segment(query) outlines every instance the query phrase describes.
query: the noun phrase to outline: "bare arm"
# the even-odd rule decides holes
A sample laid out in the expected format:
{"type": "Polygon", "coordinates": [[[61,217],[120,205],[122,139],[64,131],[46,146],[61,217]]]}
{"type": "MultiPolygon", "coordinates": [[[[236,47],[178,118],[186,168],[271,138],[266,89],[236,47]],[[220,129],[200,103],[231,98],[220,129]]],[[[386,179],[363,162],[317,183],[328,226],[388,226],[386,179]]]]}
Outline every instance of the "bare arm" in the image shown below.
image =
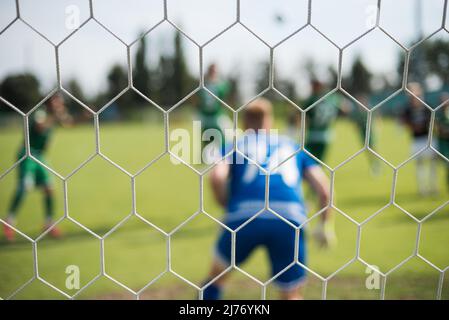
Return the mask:
{"type": "Polygon", "coordinates": [[[352,109],[352,108],[349,102],[345,98],[344,100],[337,104],[337,108],[344,114],[342,115],[347,115],[351,113],[352,109]]]}
{"type": "Polygon", "coordinates": [[[65,104],[63,99],[59,97],[55,97],[57,98],[52,99],[49,104],[48,107],[52,116],[52,121],[55,122],[59,123],[61,126],[66,127],[70,127],[74,124],[74,120],[72,116],[68,110],[65,104]]]}
{"type": "Polygon", "coordinates": [[[210,181],[211,185],[215,198],[218,203],[224,207],[227,203],[228,198],[227,189],[227,182],[229,174],[229,164],[225,163],[225,161],[220,161],[212,170],[210,176],[210,181]]]}
{"type": "Polygon", "coordinates": [[[66,108],[65,107],[61,109],[54,113],[55,119],[62,127],[72,127],[74,124],[74,120],[73,118],[66,108]]]}
{"type": "MultiPolygon", "coordinates": [[[[328,207],[330,202],[330,185],[329,180],[322,169],[318,166],[313,166],[305,170],[304,175],[305,179],[317,195],[318,195],[320,208],[328,207]]],[[[323,222],[327,220],[329,215],[329,209],[326,209],[321,215],[323,222]]]]}
{"type": "Polygon", "coordinates": [[[323,212],[320,215],[321,220],[317,225],[313,233],[312,233],[317,242],[320,247],[325,248],[336,244],[336,237],[333,220],[330,215],[330,210],[329,206],[330,202],[330,185],[327,177],[321,168],[317,166],[312,166],[304,172],[305,178],[313,189],[318,195],[321,208],[325,208],[323,212]]]}

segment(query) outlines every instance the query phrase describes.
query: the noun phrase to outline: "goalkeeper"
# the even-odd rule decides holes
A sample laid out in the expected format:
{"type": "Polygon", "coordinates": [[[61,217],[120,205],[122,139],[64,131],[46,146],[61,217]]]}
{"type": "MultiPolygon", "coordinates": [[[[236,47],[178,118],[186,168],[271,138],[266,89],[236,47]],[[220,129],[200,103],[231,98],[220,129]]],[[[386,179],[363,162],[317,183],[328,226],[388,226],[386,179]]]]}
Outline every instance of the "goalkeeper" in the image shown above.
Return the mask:
{"type": "MultiPolygon", "coordinates": [[[[287,268],[294,260],[295,242],[299,240],[299,262],[306,264],[306,246],[305,230],[301,229],[299,239],[295,238],[295,229],[268,211],[264,211],[248,224],[236,233],[235,252],[235,263],[240,264],[246,260],[257,247],[264,247],[268,252],[272,276],[279,275],[275,280],[280,289],[282,299],[302,299],[300,289],[305,279],[305,269],[296,264],[287,268]]],[[[266,177],[244,157],[234,153],[233,161],[222,161],[211,171],[211,184],[216,200],[227,209],[224,222],[233,231],[264,207],[266,177]]],[[[328,179],[317,163],[304,152],[300,152],[273,171],[270,176],[269,207],[296,226],[301,225],[306,219],[306,210],[301,189],[302,180],[305,179],[319,196],[320,208],[328,207],[330,198],[328,179]]],[[[298,145],[292,140],[284,136],[276,137],[267,136],[273,122],[272,105],[268,100],[260,98],[247,105],[243,117],[246,134],[237,141],[238,148],[248,156],[257,157],[262,167],[269,170],[275,168],[298,149],[298,145]]],[[[215,258],[209,276],[209,281],[222,273],[231,261],[231,234],[225,230],[219,237],[215,250],[215,258]]],[[[320,226],[317,230],[318,239],[323,246],[330,244],[335,237],[332,231],[326,228],[330,212],[326,210],[321,214],[320,226]]],[[[203,299],[219,299],[228,274],[228,272],[204,289],[203,299]]]]}
{"type": "MultiPolygon", "coordinates": [[[[52,226],[54,222],[54,193],[51,179],[45,168],[31,158],[27,157],[19,164],[17,187],[11,201],[8,214],[5,221],[11,226],[15,225],[18,211],[28,191],[32,189],[34,186],[38,187],[43,191],[45,212],[45,224],[44,231],[52,226]]],[[[45,156],[55,123],[68,124],[72,124],[72,118],[66,109],[62,95],[58,93],[47,99],[45,110],[38,110],[33,113],[29,120],[29,138],[31,154],[41,162],[46,163],[45,156]]],[[[4,234],[7,241],[10,242],[14,241],[14,232],[12,228],[5,224],[4,227],[4,234]]],[[[52,237],[57,238],[61,236],[61,232],[57,227],[53,227],[49,233],[52,237]]],[[[25,146],[21,146],[18,154],[17,159],[21,159],[25,154],[25,146]]]]}

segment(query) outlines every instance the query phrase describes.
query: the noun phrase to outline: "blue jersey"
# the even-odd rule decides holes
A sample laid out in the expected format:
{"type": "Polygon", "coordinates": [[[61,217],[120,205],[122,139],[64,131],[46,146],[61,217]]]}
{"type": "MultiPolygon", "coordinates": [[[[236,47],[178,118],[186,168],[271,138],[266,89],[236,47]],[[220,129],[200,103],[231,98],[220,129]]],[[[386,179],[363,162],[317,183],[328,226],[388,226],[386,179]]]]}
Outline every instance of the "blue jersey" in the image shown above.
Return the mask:
{"type": "MultiPolygon", "coordinates": [[[[255,159],[260,166],[267,170],[272,170],[269,181],[269,207],[282,216],[290,220],[300,223],[305,220],[306,214],[301,185],[304,171],[308,168],[318,164],[303,151],[290,158],[300,148],[295,142],[287,137],[281,136],[274,139],[270,136],[263,134],[250,134],[237,141],[237,149],[251,159],[255,159]]],[[[264,208],[266,185],[266,175],[252,162],[237,153],[233,158],[230,170],[229,198],[226,221],[228,221],[250,217],[264,208]]],[[[265,212],[258,217],[262,218],[275,218],[272,214],[265,212]]]]}

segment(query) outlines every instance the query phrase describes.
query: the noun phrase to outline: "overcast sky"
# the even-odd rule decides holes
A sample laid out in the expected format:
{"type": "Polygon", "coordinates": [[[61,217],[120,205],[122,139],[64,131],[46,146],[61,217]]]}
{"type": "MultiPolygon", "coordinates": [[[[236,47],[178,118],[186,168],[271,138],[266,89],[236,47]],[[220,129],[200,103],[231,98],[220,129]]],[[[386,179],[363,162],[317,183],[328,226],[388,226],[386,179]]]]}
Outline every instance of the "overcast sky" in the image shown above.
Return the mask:
{"type": "MultiPolygon", "coordinates": [[[[125,47],[91,20],[61,47],[61,69],[63,82],[74,77],[78,79],[87,93],[94,94],[105,87],[106,74],[112,63],[126,64],[125,47]]],[[[54,86],[56,79],[54,63],[55,59],[52,46],[40,38],[21,22],[17,22],[0,35],[0,79],[9,73],[30,70],[37,74],[46,90],[54,86]]],[[[204,62],[218,61],[221,71],[226,74],[238,71],[242,77],[245,93],[250,95],[259,63],[268,59],[268,48],[240,26],[236,26],[204,48],[204,62]]],[[[307,21],[307,0],[241,0],[241,20],[251,29],[272,46],[302,26],[307,21]]],[[[312,0],[312,23],[338,45],[343,46],[366,30],[374,20],[377,0],[312,0]]],[[[201,45],[236,20],[236,0],[168,0],[168,17],[201,45]]],[[[149,29],[163,18],[163,0],[94,0],[94,15],[126,43],[131,43],[141,31],[149,29]]],[[[304,82],[303,65],[308,59],[313,58],[319,69],[325,70],[329,64],[337,64],[337,49],[309,27],[285,42],[275,50],[276,69],[280,77],[290,78],[300,85],[304,82]]],[[[88,0],[19,0],[22,17],[56,44],[72,31],[65,26],[69,15],[78,9],[81,22],[89,16],[88,0]]],[[[395,73],[399,47],[380,32],[375,32],[347,49],[344,58],[345,66],[349,65],[354,56],[360,53],[372,72],[395,73]]],[[[417,0],[382,0],[381,25],[405,46],[416,38],[419,29],[415,7],[417,0]]],[[[425,0],[420,4],[423,34],[429,34],[440,27],[444,8],[444,0],[425,0]]],[[[150,55],[162,51],[170,51],[170,42],[166,40],[174,29],[165,22],[149,34],[150,55]]],[[[0,31],[14,18],[16,10],[14,0],[0,0],[0,31]]],[[[197,45],[185,40],[186,57],[192,74],[198,73],[199,58],[197,45]]]]}

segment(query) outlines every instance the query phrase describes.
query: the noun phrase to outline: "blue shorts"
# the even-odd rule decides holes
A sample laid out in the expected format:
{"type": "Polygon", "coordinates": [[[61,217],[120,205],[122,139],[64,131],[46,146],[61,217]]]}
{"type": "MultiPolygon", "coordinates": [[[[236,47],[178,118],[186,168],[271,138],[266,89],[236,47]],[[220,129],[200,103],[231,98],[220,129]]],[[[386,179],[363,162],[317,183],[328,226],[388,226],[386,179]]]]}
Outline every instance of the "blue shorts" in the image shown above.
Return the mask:
{"type": "MultiPolygon", "coordinates": [[[[264,247],[268,252],[271,268],[271,275],[275,276],[294,261],[295,237],[295,229],[283,221],[279,219],[256,218],[237,232],[236,236],[235,261],[237,266],[245,261],[256,248],[260,247],[264,247]]],[[[281,289],[287,290],[296,287],[305,280],[306,276],[304,268],[296,264],[291,266],[278,276],[274,281],[281,289]]],[[[219,260],[228,266],[231,261],[231,233],[227,231],[223,231],[218,240],[216,246],[216,255],[219,260]]],[[[304,231],[301,228],[299,240],[299,252],[298,259],[304,266],[306,262],[306,247],[304,231]]],[[[230,228],[235,229],[245,221],[239,220],[226,223],[230,228]]]]}

